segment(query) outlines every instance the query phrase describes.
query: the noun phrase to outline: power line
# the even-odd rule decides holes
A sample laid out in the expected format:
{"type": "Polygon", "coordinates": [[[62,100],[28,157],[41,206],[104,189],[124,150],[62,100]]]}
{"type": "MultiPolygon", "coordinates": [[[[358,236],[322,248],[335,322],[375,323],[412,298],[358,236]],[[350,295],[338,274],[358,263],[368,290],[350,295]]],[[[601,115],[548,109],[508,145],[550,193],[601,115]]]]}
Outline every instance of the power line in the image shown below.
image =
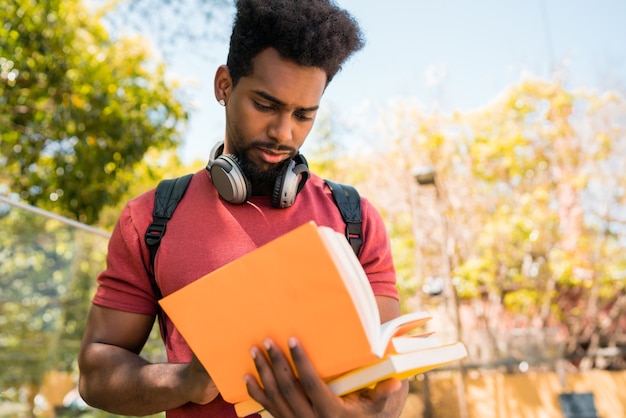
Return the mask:
{"type": "Polygon", "coordinates": [[[53,213],[36,207],[12,200],[5,196],[0,195],[0,201],[15,207],[17,207],[42,216],[59,221],[68,225],[102,236],[109,239],[111,234],[105,231],[79,222],[53,213]]]}

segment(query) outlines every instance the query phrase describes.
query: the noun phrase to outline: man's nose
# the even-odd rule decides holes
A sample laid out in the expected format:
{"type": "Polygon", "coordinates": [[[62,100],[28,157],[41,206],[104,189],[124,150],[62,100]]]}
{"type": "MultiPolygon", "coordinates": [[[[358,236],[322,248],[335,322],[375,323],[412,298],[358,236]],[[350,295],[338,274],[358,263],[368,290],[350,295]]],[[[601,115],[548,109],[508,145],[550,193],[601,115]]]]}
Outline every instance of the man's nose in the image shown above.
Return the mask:
{"type": "Polygon", "coordinates": [[[280,112],[275,117],[270,125],[268,132],[268,136],[273,139],[280,143],[284,143],[289,142],[293,139],[292,124],[292,119],[291,115],[287,112],[280,112]]]}

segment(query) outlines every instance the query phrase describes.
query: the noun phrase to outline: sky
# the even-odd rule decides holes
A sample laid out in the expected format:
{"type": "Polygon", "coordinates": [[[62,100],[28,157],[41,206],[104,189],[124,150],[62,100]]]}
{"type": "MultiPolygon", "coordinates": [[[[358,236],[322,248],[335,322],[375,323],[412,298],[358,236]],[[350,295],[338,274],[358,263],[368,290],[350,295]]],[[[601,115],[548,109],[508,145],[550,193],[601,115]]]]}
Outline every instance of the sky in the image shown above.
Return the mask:
{"type": "MultiPolygon", "coordinates": [[[[612,89],[626,90],[626,0],[616,0],[337,0],[337,4],[351,12],[360,24],[366,38],[366,46],[349,60],[328,87],[322,100],[320,115],[329,111],[344,120],[358,132],[371,132],[372,116],[399,100],[413,100],[425,109],[437,109],[444,112],[465,111],[482,107],[493,101],[509,87],[527,76],[551,80],[556,73],[570,88],[587,87],[601,92],[612,89]]],[[[184,163],[207,159],[213,144],[223,138],[224,110],[218,105],[213,95],[213,78],[216,67],[226,60],[230,20],[224,25],[224,40],[215,42],[209,56],[201,59],[186,55],[176,61],[171,70],[178,76],[195,82],[191,99],[194,105],[184,142],[179,149],[179,154],[184,163]]]]}

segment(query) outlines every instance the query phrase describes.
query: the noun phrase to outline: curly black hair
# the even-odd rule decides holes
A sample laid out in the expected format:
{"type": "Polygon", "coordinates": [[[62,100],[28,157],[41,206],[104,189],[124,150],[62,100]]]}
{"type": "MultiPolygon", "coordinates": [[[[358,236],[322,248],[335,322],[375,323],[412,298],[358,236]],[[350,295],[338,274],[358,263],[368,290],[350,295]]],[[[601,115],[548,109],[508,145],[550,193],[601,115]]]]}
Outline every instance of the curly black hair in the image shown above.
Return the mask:
{"type": "Polygon", "coordinates": [[[259,53],[268,48],[275,48],[283,58],[289,59],[300,65],[320,68],[326,72],[328,85],[344,63],[353,53],[364,47],[364,38],[356,20],[346,11],[340,8],[331,0],[236,0],[236,13],[227,61],[227,65],[234,85],[237,85],[240,78],[251,74],[253,70],[253,60],[259,53]]]}

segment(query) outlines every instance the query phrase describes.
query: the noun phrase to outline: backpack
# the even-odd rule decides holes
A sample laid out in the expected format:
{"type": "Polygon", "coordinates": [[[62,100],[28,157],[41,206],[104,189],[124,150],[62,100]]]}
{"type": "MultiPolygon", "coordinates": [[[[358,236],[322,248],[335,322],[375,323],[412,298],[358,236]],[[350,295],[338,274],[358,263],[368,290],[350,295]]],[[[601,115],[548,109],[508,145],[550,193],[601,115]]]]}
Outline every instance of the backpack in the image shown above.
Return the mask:
{"type": "MultiPolygon", "coordinates": [[[[166,224],[171,218],[176,207],[182,198],[193,175],[193,173],[177,178],[163,180],[157,185],[153,213],[153,221],[147,228],[144,238],[150,252],[150,265],[149,276],[153,292],[158,301],[163,297],[156,281],[154,271],[154,261],[161,241],[166,231],[166,224]]],[[[329,180],[324,180],[331,190],[335,202],[346,225],[345,235],[357,257],[363,242],[361,227],[362,223],[361,202],[359,192],[353,187],[348,185],[336,183],[329,180]]],[[[158,315],[162,333],[165,332],[164,314],[158,304],[158,315]]]]}

